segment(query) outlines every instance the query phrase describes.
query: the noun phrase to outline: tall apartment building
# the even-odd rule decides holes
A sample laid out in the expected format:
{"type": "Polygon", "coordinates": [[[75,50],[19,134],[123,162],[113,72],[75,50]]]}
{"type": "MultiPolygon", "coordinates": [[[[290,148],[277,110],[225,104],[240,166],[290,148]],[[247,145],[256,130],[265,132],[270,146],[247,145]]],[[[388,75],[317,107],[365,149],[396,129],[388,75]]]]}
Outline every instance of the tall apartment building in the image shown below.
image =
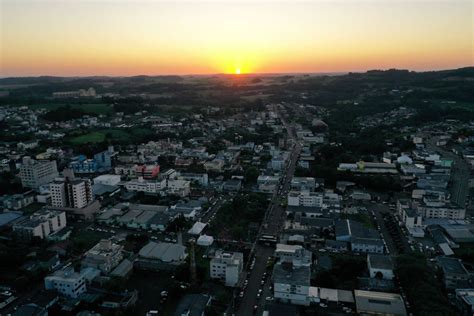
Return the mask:
{"type": "Polygon", "coordinates": [[[92,187],[90,179],[74,179],[64,178],[66,179],[56,180],[50,184],[51,203],[53,207],[64,208],[78,208],[78,209],[86,207],[89,203],[93,201],[94,199],[92,192],[92,187]]]}
{"type": "Polygon", "coordinates": [[[42,160],[35,160],[30,157],[23,157],[22,162],[20,169],[20,177],[22,182],[22,186],[34,189],[38,189],[42,185],[44,185],[54,180],[59,175],[57,167],[56,161],[42,160]]]}
{"type": "Polygon", "coordinates": [[[238,283],[241,273],[243,269],[243,253],[237,252],[224,252],[220,250],[216,252],[214,258],[210,262],[210,274],[211,278],[220,280],[224,281],[226,286],[235,287],[238,283]]]}
{"type": "Polygon", "coordinates": [[[43,210],[35,213],[28,218],[22,220],[13,225],[13,231],[22,238],[29,239],[36,237],[43,239],[47,238],[51,234],[60,230],[66,227],[66,216],[65,212],[49,210],[43,210]]]}

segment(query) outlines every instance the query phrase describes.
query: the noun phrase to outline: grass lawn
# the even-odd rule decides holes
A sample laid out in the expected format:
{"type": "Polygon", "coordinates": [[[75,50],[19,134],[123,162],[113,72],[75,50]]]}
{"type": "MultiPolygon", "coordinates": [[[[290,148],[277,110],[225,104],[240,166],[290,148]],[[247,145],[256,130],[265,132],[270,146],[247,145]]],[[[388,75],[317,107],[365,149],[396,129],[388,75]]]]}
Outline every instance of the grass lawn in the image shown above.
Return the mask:
{"type": "Polygon", "coordinates": [[[41,104],[29,105],[28,107],[33,110],[45,108],[43,109],[52,110],[53,110],[63,106],[69,106],[72,108],[74,108],[82,110],[86,112],[94,113],[100,115],[100,114],[104,114],[104,115],[112,112],[113,111],[112,107],[111,107],[106,104],[101,103],[95,104],[73,104],[61,103],[55,104],[57,103],[54,103],[50,104],[41,104]]]}
{"type": "Polygon", "coordinates": [[[100,132],[90,132],[90,133],[82,135],[69,139],[69,143],[76,145],[84,144],[89,143],[99,143],[104,141],[105,139],[105,134],[104,134],[100,132]]]}

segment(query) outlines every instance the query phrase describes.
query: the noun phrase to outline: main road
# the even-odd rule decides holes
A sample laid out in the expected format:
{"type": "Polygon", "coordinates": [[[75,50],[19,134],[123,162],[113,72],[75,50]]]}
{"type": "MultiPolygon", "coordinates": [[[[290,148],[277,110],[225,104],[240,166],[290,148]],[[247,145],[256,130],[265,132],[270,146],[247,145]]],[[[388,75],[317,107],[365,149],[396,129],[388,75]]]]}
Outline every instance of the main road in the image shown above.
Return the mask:
{"type": "MultiPolygon", "coordinates": [[[[285,209],[280,205],[282,197],[285,197],[290,188],[296,165],[301,149],[301,145],[295,138],[294,128],[287,123],[281,115],[280,117],[287,130],[289,137],[293,139],[294,143],[289,160],[282,176],[282,184],[273,194],[263,222],[256,240],[253,245],[252,254],[254,254],[255,262],[253,267],[247,276],[248,284],[236,312],[236,316],[246,316],[251,315],[257,311],[253,308],[258,305],[258,313],[263,308],[263,304],[258,303],[265,300],[265,295],[257,296],[260,289],[262,293],[267,293],[268,290],[263,291],[262,281],[267,265],[268,258],[273,255],[275,250],[273,247],[264,245],[258,243],[259,236],[264,235],[272,235],[277,236],[282,228],[286,217],[285,209]]],[[[269,284],[268,279],[264,285],[269,284]]]]}

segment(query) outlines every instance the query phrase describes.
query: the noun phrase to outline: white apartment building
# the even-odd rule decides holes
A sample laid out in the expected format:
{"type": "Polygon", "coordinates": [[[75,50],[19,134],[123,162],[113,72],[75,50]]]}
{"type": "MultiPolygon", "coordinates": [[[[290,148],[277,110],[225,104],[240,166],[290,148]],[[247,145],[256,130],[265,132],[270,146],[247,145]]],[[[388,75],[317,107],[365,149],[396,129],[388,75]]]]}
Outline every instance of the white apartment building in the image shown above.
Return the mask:
{"type": "Polygon", "coordinates": [[[44,285],[46,290],[56,290],[60,294],[71,298],[75,298],[79,297],[82,293],[86,292],[86,280],[83,274],[74,271],[73,267],[63,270],[59,270],[48,276],[44,280],[44,285]]]}
{"type": "Polygon", "coordinates": [[[35,213],[28,218],[24,219],[13,225],[13,231],[18,235],[24,238],[29,239],[36,237],[43,239],[47,238],[51,234],[60,230],[66,227],[66,216],[65,212],[49,210],[42,210],[35,213]]]}
{"type": "Polygon", "coordinates": [[[85,253],[85,257],[82,261],[82,267],[89,267],[98,269],[104,273],[108,273],[112,271],[120,262],[123,258],[122,249],[123,251],[123,246],[114,243],[110,240],[103,239],[97,244],[92,248],[85,253]]]}
{"type": "Polygon", "coordinates": [[[69,180],[67,177],[66,179],[56,180],[50,184],[51,202],[52,206],[62,208],[66,207],[71,208],[78,208],[78,209],[86,207],[88,204],[94,200],[92,192],[91,180],[87,179],[77,179],[69,180]]]}
{"type": "Polygon", "coordinates": [[[21,179],[23,187],[31,188],[37,190],[41,186],[46,184],[54,180],[59,174],[57,170],[57,166],[56,161],[42,160],[35,160],[30,157],[23,157],[19,175],[21,179]]]}
{"type": "Polygon", "coordinates": [[[435,207],[421,206],[417,208],[421,214],[423,218],[427,219],[428,218],[443,218],[455,220],[464,219],[466,214],[465,208],[451,207],[452,206],[435,207]]]}
{"type": "Polygon", "coordinates": [[[166,193],[174,195],[178,195],[182,197],[189,195],[190,191],[190,181],[186,180],[169,180],[165,179],[161,180],[147,180],[140,178],[137,180],[128,181],[125,186],[128,191],[143,192],[156,194],[159,193],[166,193]]]}
{"type": "Polygon", "coordinates": [[[278,301],[291,304],[308,306],[310,303],[309,293],[310,285],[311,268],[308,266],[302,266],[296,267],[289,263],[284,263],[280,264],[276,264],[273,269],[274,291],[274,298],[278,301]]]}
{"type": "Polygon", "coordinates": [[[224,282],[226,286],[235,287],[238,283],[241,273],[243,269],[243,253],[237,252],[225,252],[218,250],[220,251],[216,251],[214,258],[210,262],[210,274],[211,278],[220,280],[224,282]]]}
{"type": "Polygon", "coordinates": [[[304,191],[300,192],[296,191],[290,191],[288,195],[288,206],[294,206],[317,207],[323,207],[323,194],[315,192],[304,191]]]}
{"type": "Polygon", "coordinates": [[[401,208],[400,211],[400,216],[403,222],[407,228],[422,227],[422,215],[418,212],[415,210],[411,208],[401,208]]]}

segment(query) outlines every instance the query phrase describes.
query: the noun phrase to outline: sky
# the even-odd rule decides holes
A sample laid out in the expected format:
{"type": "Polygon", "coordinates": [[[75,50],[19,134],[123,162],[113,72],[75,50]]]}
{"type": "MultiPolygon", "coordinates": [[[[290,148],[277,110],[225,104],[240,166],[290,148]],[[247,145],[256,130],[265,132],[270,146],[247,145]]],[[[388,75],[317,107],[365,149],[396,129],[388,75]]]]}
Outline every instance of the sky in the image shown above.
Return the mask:
{"type": "Polygon", "coordinates": [[[473,39],[474,0],[343,0],[277,1],[263,0],[219,1],[101,0],[0,0],[0,76],[28,76],[47,75],[70,76],[108,75],[113,76],[179,74],[248,73],[304,73],[362,71],[373,69],[401,68],[421,71],[456,68],[474,65],[473,39]]]}

